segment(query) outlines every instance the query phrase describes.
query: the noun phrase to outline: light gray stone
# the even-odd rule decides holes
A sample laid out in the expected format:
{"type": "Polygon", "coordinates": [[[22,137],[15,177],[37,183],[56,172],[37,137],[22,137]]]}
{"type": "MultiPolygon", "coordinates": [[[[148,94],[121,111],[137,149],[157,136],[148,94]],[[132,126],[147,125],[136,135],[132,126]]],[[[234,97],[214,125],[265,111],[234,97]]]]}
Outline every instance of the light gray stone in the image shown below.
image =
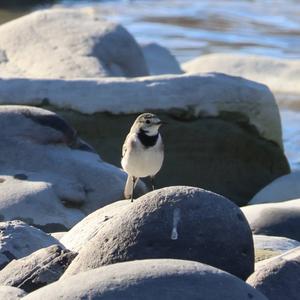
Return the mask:
{"type": "Polygon", "coordinates": [[[79,252],[64,274],[62,278],[105,265],[130,260],[154,258],[172,258],[199,261],[222,269],[244,279],[248,277],[254,270],[254,253],[252,236],[249,226],[239,208],[232,202],[221,196],[198,188],[177,186],[161,189],[151,192],[137,199],[132,203],[127,200],[115,203],[88,216],[88,220],[84,220],[66,234],[61,241],[71,249],[79,252]],[[72,237],[82,241],[72,241],[72,237]]]}
{"type": "Polygon", "coordinates": [[[16,260],[12,260],[0,273],[0,285],[17,287],[22,289],[27,292],[31,292],[41,287],[58,280],[73,259],[77,254],[64,249],[58,245],[54,245],[49,247],[41,249],[23,258],[16,260]]]}
{"type": "Polygon", "coordinates": [[[165,300],[182,299],[213,300],[250,300],[248,299],[267,300],[264,296],[241,280],[230,274],[207,265],[191,261],[162,259],[156,260],[142,260],[115,264],[86,272],[61,280],[46,287],[40,289],[26,296],[23,300],[45,299],[49,300],[56,299],[104,299],[108,300],[117,299],[131,300],[140,299],[151,300],[149,299],[165,300]]]}
{"type": "Polygon", "coordinates": [[[300,184],[299,186],[300,178],[300,171],[295,171],[287,175],[282,176],[276,179],[266,186],[261,190],[253,197],[249,203],[250,204],[270,203],[279,202],[296,199],[300,198],[300,184]]]}
{"type": "Polygon", "coordinates": [[[7,286],[0,286],[0,298],[4,300],[15,300],[23,298],[27,293],[22,290],[18,288],[7,286]]]}
{"type": "Polygon", "coordinates": [[[279,105],[286,108],[299,109],[299,101],[300,91],[298,83],[300,79],[300,63],[298,59],[286,59],[255,55],[249,55],[234,53],[216,53],[214,54],[204,55],[187,62],[181,66],[183,70],[189,73],[210,72],[220,72],[235,76],[241,76],[248,79],[257,81],[266,84],[272,91],[275,95],[279,105]]]}
{"type": "Polygon", "coordinates": [[[261,234],[275,236],[280,236],[296,240],[300,242],[300,234],[299,230],[300,224],[300,199],[299,199],[276,203],[270,203],[258,204],[242,207],[242,210],[247,219],[254,234],[261,234]]]}
{"type": "Polygon", "coordinates": [[[58,9],[41,10],[4,24],[0,28],[0,43],[2,51],[2,57],[0,67],[0,77],[15,77],[22,78],[26,77],[37,78],[91,78],[107,76],[120,76],[131,77],[148,75],[146,64],[141,49],[132,36],[121,25],[110,23],[97,17],[92,9],[70,9],[56,8],[58,9]]]}
{"type": "Polygon", "coordinates": [[[300,247],[292,250],[277,257],[269,259],[267,262],[263,261],[263,266],[259,267],[246,281],[255,288],[263,293],[267,298],[274,300],[298,300],[300,293],[300,247]]]}
{"type": "Polygon", "coordinates": [[[18,259],[29,255],[39,249],[47,247],[56,244],[60,244],[60,242],[51,236],[36,228],[28,225],[26,223],[19,221],[10,221],[6,222],[0,222],[0,270],[4,267],[11,261],[14,259],[18,259]]]}
{"type": "Polygon", "coordinates": [[[184,72],[180,68],[179,64],[176,59],[167,48],[163,47],[156,43],[150,43],[142,46],[143,53],[147,63],[148,69],[151,75],[172,74],[181,74],[184,72]]]}
{"type": "Polygon", "coordinates": [[[75,130],[54,113],[43,109],[25,106],[0,106],[0,125],[2,129],[0,136],[0,174],[6,174],[0,177],[0,215],[2,220],[12,220],[16,219],[23,220],[29,224],[34,225],[48,232],[59,231],[65,231],[69,229],[87,214],[104,205],[123,198],[123,192],[126,179],[126,174],[118,168],[103,161],[88,144],[84,143],[78,136],[75,130]]]}

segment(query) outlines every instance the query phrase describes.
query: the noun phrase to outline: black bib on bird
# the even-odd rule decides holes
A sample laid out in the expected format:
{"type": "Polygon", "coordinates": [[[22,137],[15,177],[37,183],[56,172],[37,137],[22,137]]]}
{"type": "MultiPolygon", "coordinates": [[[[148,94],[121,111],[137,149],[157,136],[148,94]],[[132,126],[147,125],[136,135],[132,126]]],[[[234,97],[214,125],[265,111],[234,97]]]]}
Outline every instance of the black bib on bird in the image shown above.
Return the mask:
{"type": "Polygon", "coordinates": [[[158,139],[159,135],[160,134],[153,135],[155,136],[150,136],[145,133],[147,132],[141,129],[138,134],[138,137],[141,142],[146,148],[151,147],[155,145],[158,139]]]}

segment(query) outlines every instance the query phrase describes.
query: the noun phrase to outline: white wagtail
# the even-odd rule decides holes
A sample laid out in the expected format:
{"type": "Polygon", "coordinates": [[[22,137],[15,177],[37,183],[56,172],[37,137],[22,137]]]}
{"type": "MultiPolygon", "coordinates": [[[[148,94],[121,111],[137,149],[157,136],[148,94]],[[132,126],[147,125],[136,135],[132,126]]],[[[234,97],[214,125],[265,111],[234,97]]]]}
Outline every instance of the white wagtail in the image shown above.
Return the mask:
{"type": "Polygon", "coordinates": [[[139,178],[147,177],[150,176],[152,184],[152,189],[154,189],[154,176],[160,171],[164,157],[164,148],[161,136],[158,130],[162,124],[162,121],[155,115],[151,113],[144,113],[139,115],[132,126],[129,133],[126,138],[122,150],[122,156],[121,165],[128,175],[125,187],[124,194],[125,198],[127,199],[131,198],[131,202],[133,202],[133,194],[134,188],[139,178]]]}

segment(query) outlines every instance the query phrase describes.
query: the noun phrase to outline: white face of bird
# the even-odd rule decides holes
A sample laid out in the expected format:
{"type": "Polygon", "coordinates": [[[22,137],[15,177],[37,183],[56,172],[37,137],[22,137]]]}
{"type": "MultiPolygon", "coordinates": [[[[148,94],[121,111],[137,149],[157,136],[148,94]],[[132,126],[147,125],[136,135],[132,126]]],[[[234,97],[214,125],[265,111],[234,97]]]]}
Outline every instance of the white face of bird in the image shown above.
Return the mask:
{"type": "Polygon", "coordinates": [[[144,113],[137,117],[133,126],[138,130],[143,130],[146,134],[150,136],[152,135],[156,135],[158,132],[159,127],[162,125],[162,121],[155,115],[150,113],[144,113]]]}

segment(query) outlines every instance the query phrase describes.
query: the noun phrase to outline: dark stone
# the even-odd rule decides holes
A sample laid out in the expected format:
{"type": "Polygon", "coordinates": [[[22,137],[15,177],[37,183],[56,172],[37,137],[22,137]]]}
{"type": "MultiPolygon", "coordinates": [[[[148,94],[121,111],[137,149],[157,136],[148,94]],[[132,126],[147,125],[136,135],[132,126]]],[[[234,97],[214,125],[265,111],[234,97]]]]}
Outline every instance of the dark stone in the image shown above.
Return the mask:
{"type": "Polygon", "coordinates": [[[59,279],[67,267],[74,258],[76,254],[67,250],[63,249],[58,245],[54,245],[49,247],[38,250],[30,255],[20,259],[11,261],[0,273],[0,285],[7,285],[22,288],[25,292],[30,292],[55,281],[59,279]]]}
{"type": "Polygon", "coordinates": [[[247,283],[251,285],[261,292],[271,300],[299,300],[300,290],[300,246],[282,255],[277,258],[272,259],[254,273],[248,278],[247,283]]]}
{"type": "MultiPolygon", "coordinates": [[[[92,268],[96,268],[105,265],[124,261],[154,258],[169,258],[199,261],[229,272],[243,279],[247,278],[254,270],[254,253],[252,235],[249,225],[238,207],[232,202],[221,196],[198,188],[177,186],[161,189],[149,193],[137,199],[133,203],[123,201],[123,205],[127,205],[127,209],[122,206],[122,213],[117,213],[118,207],[122,201],[93,213],[93,218],[89,217],[92,225],[94,219],[100,220],[107,216],[112,217],[99,225],[98,221],[96,229],[89,228],[94,231],[92,238],[81,241],[85,245],[79,250],[79,254],[67,270],[64,276],[72,275],[92,268]]],[[[80,222],[76,227],[65,235],[61,242],[72,239],[80,239],[80,222]]],[[[84,228],[89,227],[89,222],[81,221],[84,227],[81,232],[88,231],[84,228]]]]}
{"type": "MultiPolygon", "coordinates": [[[[259,190],[278,177],[290,172],[289,164],[280,146],[261,137],[254,126],[250,125],[248,118],[241,113],[228,113],[222,112],[219,117],[194,117],[194,110],[190,111],[181,110],[176,116],[170,109],[170,112],[152,111],[167,123],[161,130],[163,140],[165,144],[165,159],[161,171],[155,176],[158,187],[177,185],[184,185],[195,186],[210,190],[227,197],[241,206],[246,204],[259,190]]],[[[122,144],[129,130],[137,115],[114,115],[107,113],[96,113],[92,115],[87,115],[68,110],[61,110],[55,107],[49,107],[71,123],[77,128],[80,136],[90,143],[101,155],[104,160],[120,167],[121,150],[122,144]]]]}
{"type": "Polygon", "coordinates": [[[15,174],[14,177],[15,179],[22,180],[27,180],[28,178],[29,177],[25,174],[15,174]]]}
{"type": "Polygon", "coordinates": [[[150,300],[154,299],[159,300],[237,300],[267,300],[262,294],[232,275],[207,265],[191,261],[162,259],[156,260],[141,260],[115,264],[78,274],[69,278],[62,278],[58,281],[34,292],[25,297],[24,300],[36,300],[45,299],[49,300],[64,299],[71,299],[114,300],[118,299],[127,300],[150,300]]]}

